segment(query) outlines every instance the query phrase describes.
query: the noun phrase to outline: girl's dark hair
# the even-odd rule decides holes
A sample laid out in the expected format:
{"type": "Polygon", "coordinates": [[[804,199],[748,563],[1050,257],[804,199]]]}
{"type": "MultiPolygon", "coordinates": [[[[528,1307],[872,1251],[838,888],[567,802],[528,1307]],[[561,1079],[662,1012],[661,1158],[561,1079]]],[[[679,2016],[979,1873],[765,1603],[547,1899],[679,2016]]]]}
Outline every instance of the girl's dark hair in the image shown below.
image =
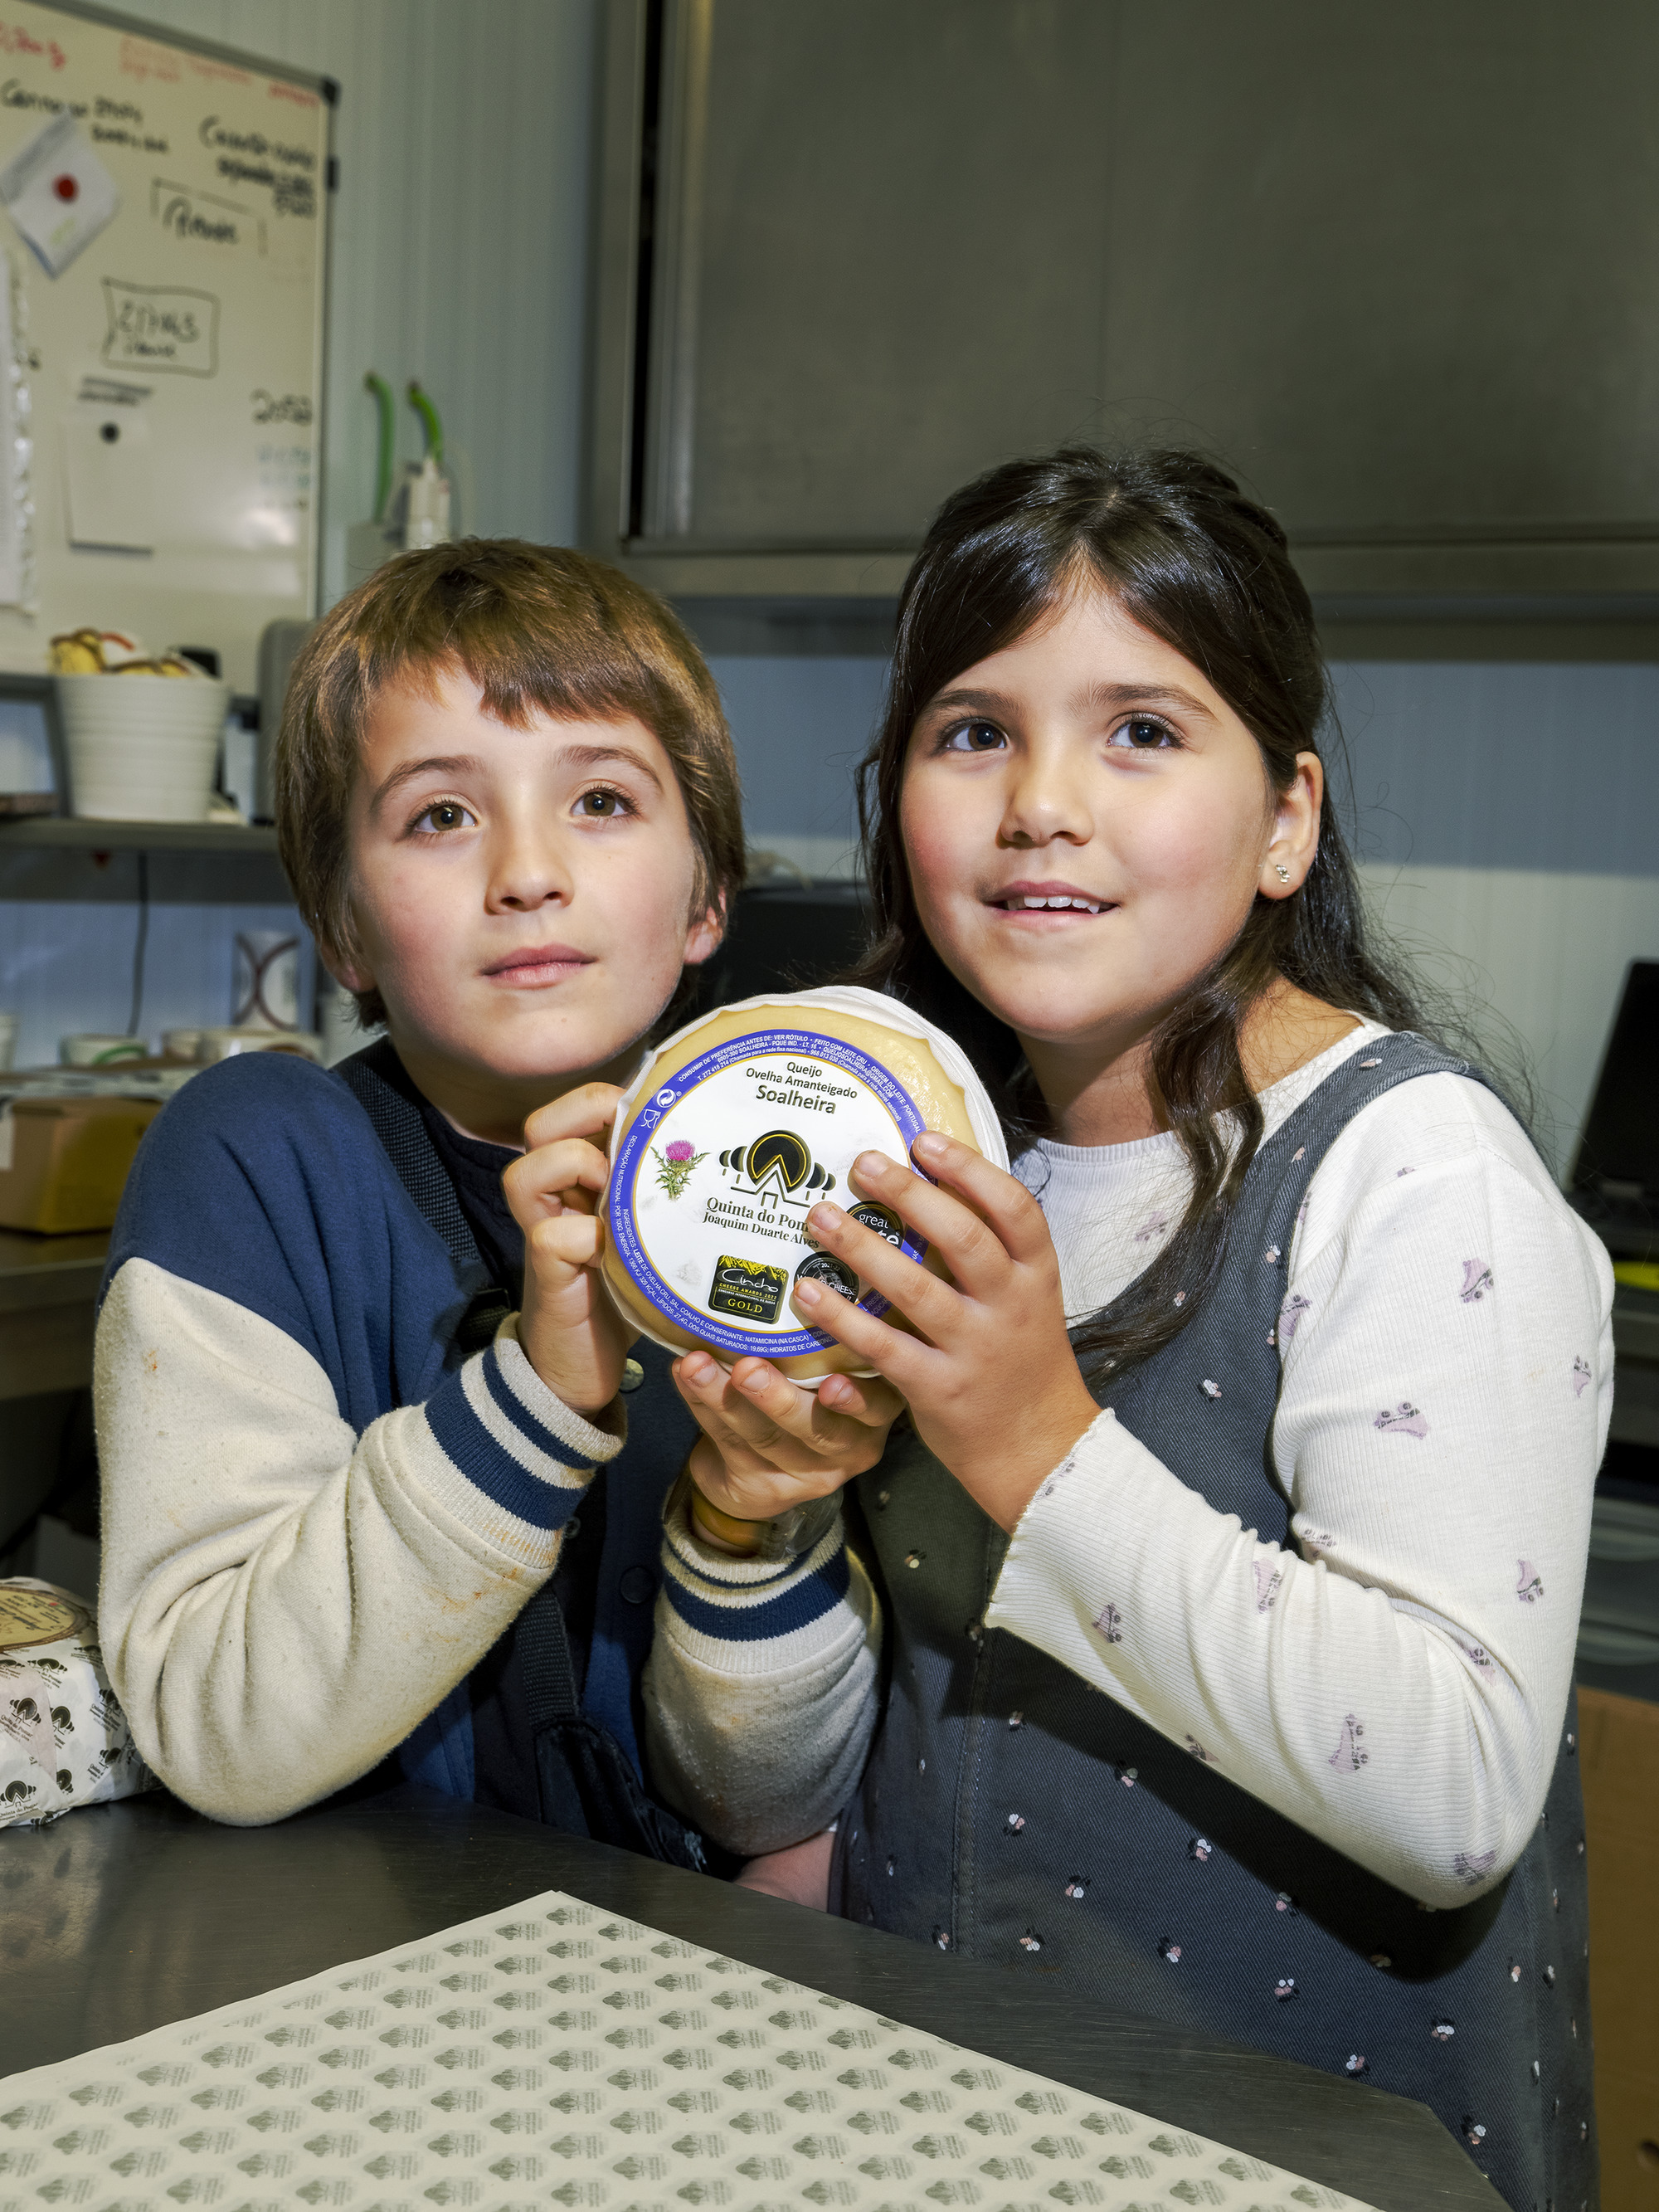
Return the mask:
{"type": "MultiPolygon", "coordinates": [[[[860,771],[860,812],[874,923],[872,945],[854,980],[895,994],[962,1042],[984,1079],[1015,1146],[1043,1133],[1046,1112],[1013,1035],[946,969],[920,926],[899,825],[901,786],[911,732],[932,697],[965,670],[1024,635],[1080,586],[1102,586],[1132,618],[1197,666],[1255,738],[1273,791],[1290,788],[1298,751],[1318,753],[1330,694],[1310,604],[1277,521],[1212,463],[1189,452],[1155,451],[1113,458],[1078,446],[997,468],[953,495],[938,514],[904,586],[883,722],[860,771]]],[[[1263,1115],[1243,1075],[1239,1024],[1254,1000],[1279,976],[1334,1006],[1368,1015],[1395,1030],[1425,1028],[1412,983],[1368,945],[1358,884],[1326,789],[1316,860],[1300,890],[1283,901],[1257,897],[1238,938],[1167,1018],[1152,1038],[1148,1085],[1191,1164],[1192,1196],[1175,1234],[1123,1297],[1073,1331],[1073,1344],[1091,1380],[1145,1358],[1172,1339],[1201,1304],[1220,1263],[1229,1217],[1262,1135],[1263,1115]],[[1217,1118],[1235,1115],[1238,1143],[1217,1118]]]]}

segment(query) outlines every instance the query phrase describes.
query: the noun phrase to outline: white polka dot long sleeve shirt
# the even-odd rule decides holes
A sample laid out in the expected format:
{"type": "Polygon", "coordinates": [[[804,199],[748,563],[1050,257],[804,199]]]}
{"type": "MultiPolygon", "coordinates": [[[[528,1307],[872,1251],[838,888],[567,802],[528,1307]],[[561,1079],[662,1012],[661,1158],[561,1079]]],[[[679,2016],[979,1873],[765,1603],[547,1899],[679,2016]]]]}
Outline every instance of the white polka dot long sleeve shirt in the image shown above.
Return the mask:
{"type": "MultiPolygon", "coordinates": [[[[1401,1084],[1357,1114],[1315,1172],[1295,1234],[1277,1334],[1282,1380],[1270,1457],[1291,1509],[1291,1545],[1284,1550],[1213,1509],[1106,1412],[1021,1519],[986,1619],[1032,1643],[1327,1842],[1429,1905],[1459,1905],[1508,1871],[1539,1820],[1569,1692],[1594,1486],[1612,1408],[1611,1270],[1603,1247],[1569,1209],[1513,1116],[1483,1085],[1441,1073],[1401,1084]]],[[[1081,1317],[1109,1302],[1146,1266],[1179,1222],[1188,1183],[1176,1139],[1164,1136],[1097,1150],[1042,1144],[1018,1170],[1040,1196],[1060,1256],[1068,1314],[1081,1317]]],[[[1261,1097],[1270,1135],[1335,1066],[1382,1033],[1369,1024],[1261,1097]]]]}

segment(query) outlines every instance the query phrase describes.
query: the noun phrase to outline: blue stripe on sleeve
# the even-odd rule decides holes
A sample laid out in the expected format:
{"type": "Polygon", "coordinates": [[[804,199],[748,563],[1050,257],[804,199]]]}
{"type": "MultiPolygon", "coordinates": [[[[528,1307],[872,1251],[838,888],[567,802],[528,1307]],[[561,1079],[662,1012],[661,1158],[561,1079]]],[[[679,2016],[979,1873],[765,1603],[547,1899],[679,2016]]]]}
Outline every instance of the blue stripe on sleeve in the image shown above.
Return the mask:
{"type": "Polygon", "coordinates": [[[490,1395],[500,1409],[536,1449],[565,1466],[588,1474],[595,1462],[562,1440],[538,1421],[514,1394],[501,1371],[497,1352],[492,1343],[484,1356],[483,1372],[490,1395]]]}
{"type": "Polygon", "coordinates": [[[495,1504],[532,1526],[546,1531],[559,1528],[574,1514],[584,1493],[580,1487],[545,1481],[526,1469],[491,1436],[466,1399],[461,1373],[452,1374],[427,1402],[424,1410],[434,1437],[452,1463],[495,1504]]]}
{"type": "Polygon", "coordinates": [[[672,1607],[690,1627],[713,1638],[736,1643],[763,1640],[781,1636],[810,1625],[843,1601],[850,1583],[850,1566],[844,1545],[822,1568],[773,1598],[756,1606],[716,1606],[685,1586],[675,1575],[667,1576],[664,1586],[672,1607]]]}

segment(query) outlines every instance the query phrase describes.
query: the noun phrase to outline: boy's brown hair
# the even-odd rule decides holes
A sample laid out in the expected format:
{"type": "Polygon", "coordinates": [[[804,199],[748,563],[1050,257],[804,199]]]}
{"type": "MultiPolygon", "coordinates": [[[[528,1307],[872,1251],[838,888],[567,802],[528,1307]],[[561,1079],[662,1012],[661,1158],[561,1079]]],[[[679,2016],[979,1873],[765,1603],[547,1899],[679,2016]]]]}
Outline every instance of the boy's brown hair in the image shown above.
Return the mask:
{"type": "MultiPolygon", "coordinates": [[[[462,669],[481,690],[484,711],[516,727],[538,709],[559,717],[639,720],[669,754],[685,805],[698,866],[693,910],[728,906],[744,878],[744,848],[737,765],[716,686],[694,643],[667,605],[606,563],[576,551],[515,540],[473,538],[398,556],[338,602],[314,629],[294,665],[274,754],[274,799],[279,853],[305,922],[329,954],[352,958],[357,951],[350,908],[349,814],[368,714],[385,686],[403,679],[424,686],[447,665],[462,669]]],[[[360,1020],[370,1026],[386,1018],[378,989],[356,994],[360,1020]]]]}

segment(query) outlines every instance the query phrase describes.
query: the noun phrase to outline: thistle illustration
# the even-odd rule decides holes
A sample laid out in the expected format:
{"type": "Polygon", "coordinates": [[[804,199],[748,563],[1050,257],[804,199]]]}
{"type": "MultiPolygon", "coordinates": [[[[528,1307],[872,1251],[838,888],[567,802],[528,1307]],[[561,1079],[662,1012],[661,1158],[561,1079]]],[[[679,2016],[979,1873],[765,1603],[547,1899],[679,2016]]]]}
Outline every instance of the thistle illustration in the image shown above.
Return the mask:
{"type": "Polygon", "coordinates": [[[690,1142],[682,1139],[671,1141],[660,1154],[653,1148],[658,1182],[672,1200],[677,1200],[682,1194],[693,1170],[707,1156],[706,1152],[694,1152],[690,1142]]]}

